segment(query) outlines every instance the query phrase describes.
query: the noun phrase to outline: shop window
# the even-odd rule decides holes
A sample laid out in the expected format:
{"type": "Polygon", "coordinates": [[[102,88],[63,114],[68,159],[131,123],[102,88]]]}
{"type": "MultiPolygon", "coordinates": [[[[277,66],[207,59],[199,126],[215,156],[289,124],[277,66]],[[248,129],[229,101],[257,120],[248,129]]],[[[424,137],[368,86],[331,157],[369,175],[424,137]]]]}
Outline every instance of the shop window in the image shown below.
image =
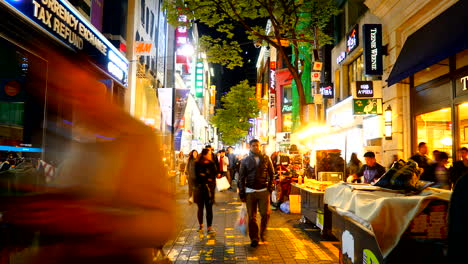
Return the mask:
{"type": "Polygon", "coordinates": [[[460,131],[459,134],[459,146],[456,148],[458,149],[462,147],[468,147],[468,103],[465,103],[458,106],[458,116],[459,114],[458,121],[458,127],[460,131]]]}
{"type": "Polygon", "coordinates": [[[144,26],[145,20],[145,0],[142,0],[141,3],[140,10],[141,8],[140,14],[141,22],[144,26]]]}
{"type": "Polygon", "coordinates": [[[336,98],[340,98],[341,100],[341,95],[340,90],[341,92],[340,82],[341,84],[340,79],[341,81],[340,74],[340,70],[336,70],[335,73],[335,83],[334,81],[335,96],[336,98]]]}
{"type": "Polygon", "coordinates": [[[284,86],[283,87],[283,91],[282,108],[282,112],[291,112],[292,102],[292,86],[290,85],[286,85],[284,86]]]}
{"type": "Polygon", "coordinates": [[[415,74],[414,75],[414,86],[418,86],[422,84],[426,83],[439,77],[449,73],[449,62],[448,58],[447,58],[415,74]]]}
{"type": "Polygon", "coordinates": [[[349,64],[347,65],[348,67],[348,83],[347,87],[348,93],[347,95],[351,95],[352,93],[351,87],[351,83],[358,81],[368,81],[372,80],[372,77],[368,77],[364,75],[364,62],[363,55],[360,55],[359,57],[349,64]]]}
{"type": "Polygon", "coordinates": [[[456,55],[456,68],[458,69],[468,65],[468,49],[465,50],[457,54],[456,55]]]}
{"type": "Polygon", "coordinates": [[[288,132],[291,131],[292,125],[292,114],[290,113],[288,114],[283,114],[282,119],[283,123],[283,127],[282,131],[284,132],[288,132]]]}
{"type": "Polygon", "coordinates": [[[43,149],[43,144],[42,139],[44,134],[43,127],[45,98],[37,96],[33,97],[32,94],[45,94],[45,82],[46,76],[47,62],[8,42],[0,38],[0,76],[0,116],[0,159],[6,157],[8,151],[17,152],[16,147],[29,147],[32,152],[26,151],[19,156],[26,157],[39,157],[40,151],[34,149],[43,149]]]}
{"type": "Polygon", "coordinates": [[[452,149],[452,133],[451,110],[450,108],[445,108],[443,109],[423,114],[416,116],[416,120],[417,142],[414,142],[415,146],[419,142],[426,142],[430,153],[435,150],[443,151],[448,153],[451,157],[452,149]]]}
{"type": "Polygon", "coordinates": [[[146,16],[145,14],[146,19],[146,23],[145,27],[146,25],[145,29],[146,27],[146,32],[149,33],[150,24],[149,23],[150,14],[149,16],[149,10],[150,9],[146,8],[146,16]]]}
{"type": "Polygon", "coordinates": [[[348,79],[351,84],[351,82],[362,81],[369,81],[373,79],[364,75],[364,62],[363,55],[362,55],[348,65],[348,79]]]}

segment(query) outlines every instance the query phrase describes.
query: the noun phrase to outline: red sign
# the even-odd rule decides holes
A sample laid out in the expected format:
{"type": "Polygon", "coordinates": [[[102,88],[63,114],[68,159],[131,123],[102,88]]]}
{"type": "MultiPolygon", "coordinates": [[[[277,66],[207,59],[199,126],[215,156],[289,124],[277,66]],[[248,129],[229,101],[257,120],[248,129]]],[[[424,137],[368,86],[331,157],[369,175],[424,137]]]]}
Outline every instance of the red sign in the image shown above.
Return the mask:
{"type": "Polygon", "coordinates": [[[181,14],[178,18],[178,22],[183,22],[184,24],[177,27],[175,31],[176,52],[176,63],[182,63],[186,64],[187,62],[187,56],[183,54],[182,54],[181,50],[184,45],[188,44],[188,29],[187,24],[188,26],[188,20],[186,15],[181,14]]]}
{"type": "Polygon", "coordinates": [[[20,92],[21,88],[21,84],[19,82],[15,81],[10,81],[5,85],[4,90],[5,88],[5,93],[10,96],[15,96],[20,92]]]}

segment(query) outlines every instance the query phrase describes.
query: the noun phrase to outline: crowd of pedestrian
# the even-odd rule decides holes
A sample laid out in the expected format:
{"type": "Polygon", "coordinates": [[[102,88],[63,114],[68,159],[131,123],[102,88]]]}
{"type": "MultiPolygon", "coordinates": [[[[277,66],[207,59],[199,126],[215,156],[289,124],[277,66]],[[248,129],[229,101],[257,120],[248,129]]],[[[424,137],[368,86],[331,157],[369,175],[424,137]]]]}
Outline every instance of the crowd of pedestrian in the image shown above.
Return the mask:
{"type": "Polygon", "coordinates": [[[270,201],[271,193],[273,189],[274,171],[273,165],[269,157],[260,151],[260,142],[257,140],[252,140],[249,144],[250,150],[248,155],[235,155],[233,147],[229,146],[226,150],[222,149],[215,153],[214,149],[210,144],[205,147],[198,156],[198,150],[192,150],[186,158],[182,152],[179,152],[176,159],[181,182],[187,177],[188,187],[189,203],[195,203],[197,206],[197,216],[199,224],[199,232],[205,232],[204,227],[204,220],[206,224],[206,233],[211,234],[215,232],[213,228],[213,206],[215,203],[217,179],[225,177],[230,186],[229,191],[235,190],[231,187],[235,182],[238,188],[239,198],[246,206],[247,210],[249,235],[252,247],[257,247],[260,241],[266,241],[266,235],[267,225],[271,210],[270,207],[270,201]],[[258,227],[256,217],[257,209],[261,212],[260,227],[258,227]]]}

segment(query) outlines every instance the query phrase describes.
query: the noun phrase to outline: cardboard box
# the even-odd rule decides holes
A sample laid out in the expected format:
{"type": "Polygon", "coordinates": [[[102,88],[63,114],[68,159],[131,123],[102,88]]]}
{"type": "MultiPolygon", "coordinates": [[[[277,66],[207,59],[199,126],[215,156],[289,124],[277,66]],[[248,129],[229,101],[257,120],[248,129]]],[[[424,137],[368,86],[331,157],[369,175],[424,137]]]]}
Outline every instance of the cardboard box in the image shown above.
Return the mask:
{"type": "Polygon", "coordinates": [[[299,195],[289,195],[290,205],[290,213],[295,214],[300,214],[301,212],[301,196],[299,195]]]}

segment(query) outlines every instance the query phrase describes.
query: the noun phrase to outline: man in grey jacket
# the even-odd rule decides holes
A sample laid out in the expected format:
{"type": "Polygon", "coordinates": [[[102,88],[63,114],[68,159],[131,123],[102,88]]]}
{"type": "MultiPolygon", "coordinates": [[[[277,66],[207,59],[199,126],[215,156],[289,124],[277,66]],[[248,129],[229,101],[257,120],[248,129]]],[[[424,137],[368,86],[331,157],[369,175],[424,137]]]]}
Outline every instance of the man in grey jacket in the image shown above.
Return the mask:
{"type": "Polygon", "coordinates": [[[258,246],[259,238],[265,242],[265,235],[270,213],[270,194],[273,189],[273,176],[274,172],[272,164],[268,156],[260,152],[260,142],[256,139],[254,139],[249,142],[250,148],[250,152],[248,156],[242,160],[240,168],[238,185],[239,189],[239,194],[241,201],[246,203],[248,216],[249,236],[251,240],[251,246],[254,247],[258,246]],[[260,229],[260,237],[259,234],[259,229],[256,221],[257,207],[258,207],[261,216],[260,229]]]}

